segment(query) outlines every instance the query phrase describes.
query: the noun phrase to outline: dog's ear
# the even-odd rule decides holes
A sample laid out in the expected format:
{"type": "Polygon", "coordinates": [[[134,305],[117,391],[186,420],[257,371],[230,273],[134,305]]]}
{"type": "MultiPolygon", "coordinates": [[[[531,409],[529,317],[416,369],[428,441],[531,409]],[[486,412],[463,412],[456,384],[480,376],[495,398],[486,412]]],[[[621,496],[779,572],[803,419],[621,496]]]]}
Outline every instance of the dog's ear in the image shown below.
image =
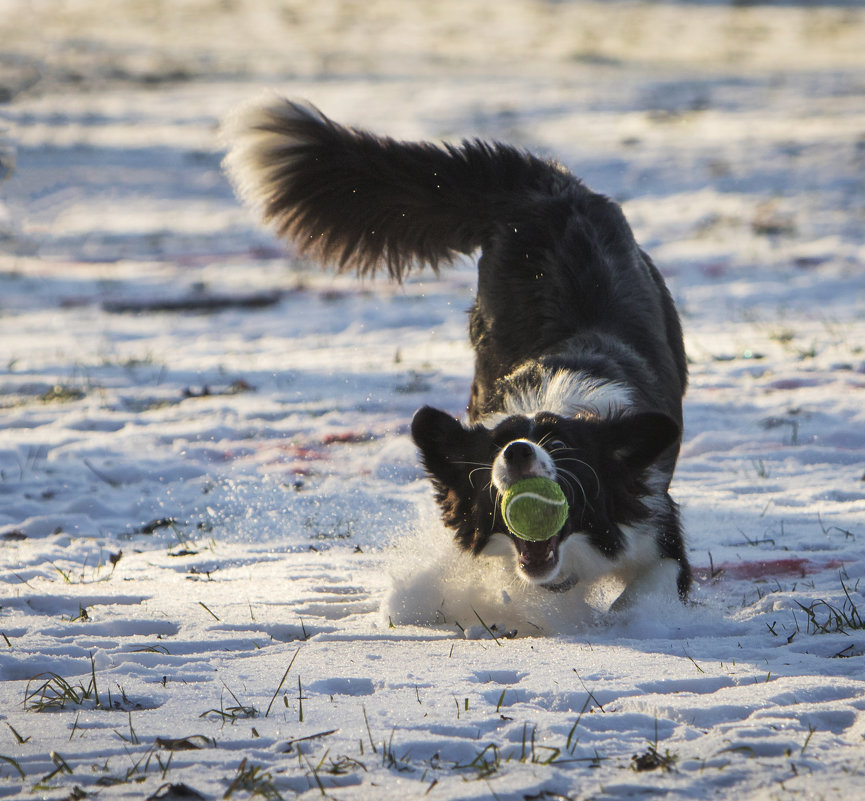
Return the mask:
{"type": "Polygon", "coordinates": [[[491,436],[488,430],[480,426],[467,428],[458,420],[445,412],[425,406],[415,414],[411,428],[412,436],[421,453],[422,461],[430,477],[445,525],[454,531],[455,538],[463,548],[478,552],[484,547],[489,538],[494,517],[490,493],[479,490],[487,484],[488,478],[477,477],[478,469],[490,463],[491,436]]]}
{"type": "Polygon", "coordinates": [[[608,451],[625,466],[636,472],[641,471],[654,464],[665,451],[676,443],[681,434],[680,426],[667,415],[655,412],[645,412],[621,417],[608,423],[606,432],[608,451]]]}
{"type": "Polygon", "coordinates": [[[429,473],[442,484],[450,488],[458,486],[466,472],[466,452],[471,433],[460,421],[447,413],[426,405],[415,413],[411,426],[412,437],[420,451],[424,465],[429,473]]]}

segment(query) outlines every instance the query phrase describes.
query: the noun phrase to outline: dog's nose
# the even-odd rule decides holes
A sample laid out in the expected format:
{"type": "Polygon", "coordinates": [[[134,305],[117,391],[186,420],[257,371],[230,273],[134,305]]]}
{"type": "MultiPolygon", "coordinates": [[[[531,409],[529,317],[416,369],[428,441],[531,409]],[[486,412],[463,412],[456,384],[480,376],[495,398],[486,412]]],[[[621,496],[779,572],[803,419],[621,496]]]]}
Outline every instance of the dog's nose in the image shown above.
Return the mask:
{"type": "Polygon", "coordinates": [[[508,467],[518,470],[527,467],[534,459],[534,453],[533,448],[528,442],[516,441],[507,445],[503,453],[503,457],[508,467]]]}

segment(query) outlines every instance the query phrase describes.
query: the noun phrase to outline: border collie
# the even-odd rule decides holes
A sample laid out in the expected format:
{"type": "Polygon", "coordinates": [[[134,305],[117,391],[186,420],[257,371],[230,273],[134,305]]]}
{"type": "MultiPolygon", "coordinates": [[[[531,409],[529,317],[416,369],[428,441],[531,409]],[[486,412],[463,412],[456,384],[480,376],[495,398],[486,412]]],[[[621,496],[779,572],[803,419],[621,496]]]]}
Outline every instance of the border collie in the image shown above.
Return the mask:
{"type": "Polygon", "coordinates": [[[313,107],[275,98],[239,114],[228,133],[233,143],[225,165],[238,191],[284,239],[312,258],[366,275],[383,268],[398,282],[416,265],[438,266],[479,249],[477,293],[468,324],[476,362],[465,424],[444,411],[425,406],[417,412],[410,427],[446,524],[462,548],[479,555],[496,538],[509,538],[518,576],[555,593],[610,575],[624,587],[613,607],[624,608],[649,593],[662,591],[685,600],[691,579],[677,508],[668,491],[679,451],[687,368],[680,323],[669,292],[649,256],[639,248],[618,204],[592,191],[562,166],[503,144],[472,140],[458,145],[398,141],[337,124],[313,107]],[[508,532],[497,505],[500,494],[516,481],[538,475],[558,481],[569,502],[569,518],[550,540],[530,543],[508,532]]]}

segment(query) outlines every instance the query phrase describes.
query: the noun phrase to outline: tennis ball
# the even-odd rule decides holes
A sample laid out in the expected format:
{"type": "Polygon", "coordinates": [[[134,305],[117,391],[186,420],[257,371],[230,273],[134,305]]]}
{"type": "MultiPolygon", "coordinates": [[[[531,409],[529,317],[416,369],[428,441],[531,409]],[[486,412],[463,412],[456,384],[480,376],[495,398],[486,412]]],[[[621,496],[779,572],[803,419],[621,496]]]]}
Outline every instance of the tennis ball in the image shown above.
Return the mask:
{"type": "Polygon", "coordinates": [[[561,529],[568,517],[568,503],[560,486],[553,480],[541,477],[532,477],[517,482],[504,492],[501,501],[501,510],[508,529],[516,536],[522,539],[532,541],[542,541],[551,538],[561,529]]]}

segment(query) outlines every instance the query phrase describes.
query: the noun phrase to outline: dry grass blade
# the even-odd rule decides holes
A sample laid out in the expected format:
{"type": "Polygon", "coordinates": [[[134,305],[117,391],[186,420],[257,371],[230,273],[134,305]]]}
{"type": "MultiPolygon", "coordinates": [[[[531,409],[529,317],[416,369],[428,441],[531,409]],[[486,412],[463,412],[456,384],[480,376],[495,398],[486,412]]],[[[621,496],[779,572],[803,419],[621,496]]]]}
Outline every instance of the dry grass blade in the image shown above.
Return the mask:
{"type": "Polygon", "coordinates": [[[865,622],[851,595],[850,589],[842,579],[841,583],[845,598],[840,607],[834,605],[822,599],[817,600],[807,606],[796,600],[797,605],[807,615],[808,634],[840,633],[845,634],[852,630],[857,631],[865,630],[865,622]]]}
{"type": "Polygon", "coordinates": [[[326,731],[320,732],[302,737],[294,738],[288,741],[281,750],[284,753],[291,753],[295,745],[300,743],[322,738],[330,736],[339,732],[339,728],[326,731]]]}
{"type": "Polygon", "coordinates": [[[277,688],[272,697],[265,713],[265,718],[267,718],[274,702],[288,675],[300,651],[299,647],[295,652],[287,667],[277,688]]]}
{"type": "Polygon", "coordinates": [[[6,763],[10,765],[17,771],[20,776],[22,780],[26,779],[26,775],[20,766],[18,762],[14,758],[2,755],[0,755],[0,762],[6,763]]]}
{"type": "Polygon", "coordinates": [[[275,801],[281,801],[283,797],[274,785],[271,774],[265,771],[261,765],[249,764],[245,757],[240,764],[236,775],[222,799],[229,799],[238,791],[242,790],[247,792],[252,796],[258,796],[275,801]]]}
{"type": "Polygon", "coordinates": [[[40,674],[32,678],[25,687],[25,707],[32,711],[41,712],[60,710],[64,709],[67,705],[80,706],[92,699],[92,693],[87,690],[80,684],[76,687],[72,685],[59,674],[49,672],[40,674]],[[32,690],[32,684],[44,678],[44,681],[32,690]]]}
{"type": "Polygon", "coordinates": [[[473,612],[482,626],[499,647],[503,647],[501,643],[493,631],[486,623],[475,609],[472,609],[473,612]]]}

